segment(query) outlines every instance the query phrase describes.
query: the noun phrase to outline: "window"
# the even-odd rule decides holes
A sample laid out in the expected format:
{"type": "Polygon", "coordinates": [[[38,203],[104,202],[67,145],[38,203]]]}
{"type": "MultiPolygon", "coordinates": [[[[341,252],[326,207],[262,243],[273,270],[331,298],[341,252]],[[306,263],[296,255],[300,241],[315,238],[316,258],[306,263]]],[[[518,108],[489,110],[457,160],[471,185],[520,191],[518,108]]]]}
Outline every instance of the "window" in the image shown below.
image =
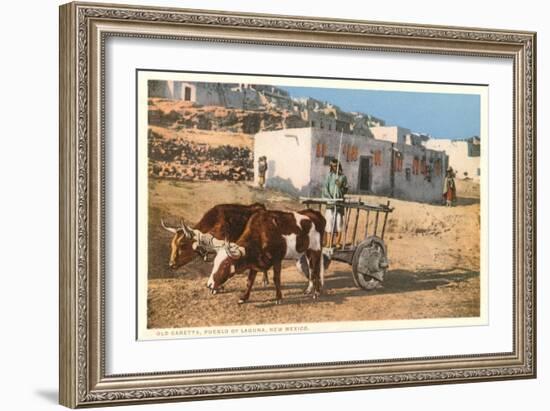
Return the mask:
{"type": "Polygon", "coordinates": [[[428,163],[425,167],[424,172],[425,177],[424,177],[426,181],[431,182],[432,176],[432,166],[429,164],[428,163]]]}
{"type": "Polygon", "coordinates": [[[394,171],[397,172],[401,172],[403,168],[403,154],[397,151],[394,151],[393,154],[394,157],[393,162],[394,171]]]}
{"type": "Polygon", "coordinates": [[[323,157],[323,154],[322,149],[323,151],[322,143],[317,143],[316,148],[316,158],[323,157]]]}
{"type": "Polygon", "coordinates": [[[326,157],[327,147],[328,146],[324,143],[319,142],[316,146],[316,157],[320,158],[322,157],[326,157]]]}
{"type": "Polygon", "coordinates": [[[417,175],[419,174],[420,166],[420,161],[418,157],[414,157],[412,167],[412,173],[413,175],[417,175]]]}
{"type": "Polygon", "coordinates": [[[382,164],[382,151],[380,150],[376,150],[374,153],[374,165],[377,166],[381,166],[382,164]]]}
{"type": "Polygon", "coordinates": [[[472,142],[468,142],[468,156],[471,157],[480,157],[480,144],[473,144],[472,142]]]}
{"type": "Polygon", "coordinates": [[[354,145],[350,145],[346,144],[344,147],[343,154],[345,155],[346,161],[350,162],[353,161],[357,161],[358,155],[358,147],[354,145]]]}
{"type": "Polygon", "coordinates": [[[436,159],[434,163],[434,172],[435,176],[440,176],[442,171],[441,159],[436,159]]]}

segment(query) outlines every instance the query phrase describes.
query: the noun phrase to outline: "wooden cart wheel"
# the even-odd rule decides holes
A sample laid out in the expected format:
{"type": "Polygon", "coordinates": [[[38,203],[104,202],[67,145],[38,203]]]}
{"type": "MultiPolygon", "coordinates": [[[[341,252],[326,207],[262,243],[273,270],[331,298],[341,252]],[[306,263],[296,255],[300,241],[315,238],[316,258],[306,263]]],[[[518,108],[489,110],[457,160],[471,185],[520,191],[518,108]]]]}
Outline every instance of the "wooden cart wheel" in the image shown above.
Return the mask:
{"type": "Polygon", "coordinates": [[[354,253],[352,263],[352,269],[353,279],[356,286],[368,291],[378,288],[383,280],[388,267],[387,250],[383,240],[375,236],[371,236],[358,245],[354,253]]]}

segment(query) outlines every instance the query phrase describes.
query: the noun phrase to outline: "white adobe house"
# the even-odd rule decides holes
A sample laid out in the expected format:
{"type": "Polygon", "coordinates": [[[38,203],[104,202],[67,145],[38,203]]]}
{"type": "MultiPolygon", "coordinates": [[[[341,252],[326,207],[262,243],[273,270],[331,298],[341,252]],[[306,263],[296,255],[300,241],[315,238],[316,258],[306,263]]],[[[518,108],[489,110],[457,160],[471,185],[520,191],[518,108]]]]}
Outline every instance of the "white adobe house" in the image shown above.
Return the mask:
{"type": "Polygon", "coordinates": [[[411,131],[409,129],[397,126],[388,126],[382,125],[380,126],[370,127],[370,131],[375,139],[387,141],[391,142],[396,143],[406,144],[407,139],[407,135],[410,135],[411,131]]]}
{"type": "Polygon", "coordinates": [[[257,171],[259,157],[266,156],[268,165],[266,176],[266,187],[275,188],[296,195],[317,197],[321,195],[323,183],[329,170],[329,163],[332,158],[337,158],[341,146],[340,157],[344,173],[348,179],[350,194],[373,194],[397,197],[420,202],[440,202],[442,197],[444,177],[448,159],[444,152],[411,145],[380,140],[358,135],[346,134],[336,131],[309,127],[260,132],[255,135],[254,152],[255,183],[258,179],[257,171]],[[340,135],[343,141],[340,147],[340,135]]]}
{"type": "Polygon", "coordinates": [[[466,140],[431,139],[424,143],[427,148],[435,150],[444,150],[449,157],[449,165],[453,168],[457,178],[471,178],[476,181],[479,181],[481,172],[480,167],[480,142],[478,138],[473,138],[466,140]]]}
{"type": "Polygon", "coordinates": [[[259,92],[250,85],[246,84],[228,83],[190,82],[171,80],[149,80],[148,85],[148,96],[193,102],[205,106],[221,106],[229,108],[244,109],[256,109],[265,104],[259,92]]]}

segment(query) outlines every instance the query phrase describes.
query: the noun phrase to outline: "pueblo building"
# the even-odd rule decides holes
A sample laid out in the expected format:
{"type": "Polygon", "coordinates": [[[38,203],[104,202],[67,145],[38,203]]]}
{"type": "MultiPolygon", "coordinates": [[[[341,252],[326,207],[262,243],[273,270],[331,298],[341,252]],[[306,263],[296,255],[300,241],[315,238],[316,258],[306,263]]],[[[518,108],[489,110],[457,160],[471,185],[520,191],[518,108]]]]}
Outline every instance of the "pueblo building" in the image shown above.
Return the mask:
{"type": "Polygon", "coordinates": [[[330,130],[313,127],[260,132],[255,135],[254,150],[254,165],[256,183],[258,178],[257,167],[259,157],[266,156],[268,164],[266,176],[266,186],[297,195],[316,197],[321,195],[322,185],[329,170],[328,164],[332,158],[340,158],[344,174],[348,177],[349,194],[371,194],[389,196],[422,202],[439,202],[442,196],[445,171],[448,165],[448,157],[444,151],[429,149],[420,143],[420,139],[401,137],[402,132],[394,133],[396,137],[379,139],[359,134],[352,134],[337,130],[330,130]]]}
{"type": "Polygon", "coordinates": [[[436,150],[444,150],[449,157],[449,164],[453,169],[457,177],[463,179],[470,178],[476,181],[480,181],[481,169],[480,161],[481,149],[480,140],[478,136],[460,140],[440,139],[431,139],[426,142],[426,147],[436,150]]]}

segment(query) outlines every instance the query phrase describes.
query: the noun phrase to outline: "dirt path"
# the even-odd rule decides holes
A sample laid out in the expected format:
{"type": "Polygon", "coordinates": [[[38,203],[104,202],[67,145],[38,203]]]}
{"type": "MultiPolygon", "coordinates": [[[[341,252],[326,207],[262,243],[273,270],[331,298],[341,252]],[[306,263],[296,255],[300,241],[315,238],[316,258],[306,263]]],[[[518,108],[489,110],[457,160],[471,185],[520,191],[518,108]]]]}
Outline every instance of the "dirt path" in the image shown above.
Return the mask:
{"type": "MultiPolygon", "coordinates": [[[[325,292],[319,301],[314,302],[302,293],[305,282],[292,263],[285,263],[282,276],[284,301],[282,305],[274,305],[274,286],[262,287],[259,274],[249,303],[242,305],[237,304],[240,293],[245,289],[246,275],[238,275],[229,282],[224,293],[210,296],[205,286],[211,266],[198,260],[179,271],[175,277],[167,270],[169,235],[159,227],[160,217],[176,219],[182,217],[191,223],[197,221],[205,210],[215,204],[238,201],[242,203],[263,202],[268,208],[283,209],[298,209],[302,207],[297,201],[280,193],[257,190],[243,183],[216,182],[200,184],[152,180],[150,187],[150,258],[148,292],[148,328],[172,328],[220,325],[242,325],[336,321],[470,317],[479,315],[480,280],[479,271],[479,199],[474,197],[461,198],[457,207],[450,208],[391,199],[395,210],[389,219],[386,237],[390,266],[383,288],[368,292],[356,288],[352,280],[349,266],[342,263],[333,263],[326,275],[325,292]]],[[[366,200],[381,203],[386,202],[386,198],[362,196],[366,200]]]]}
{"type": "Polygon", "coordinates": [[[316,303],[302,293],[305,283],[291,266],[282,272],[284,301],[280,306],[274,303],[274,289],[271,285],[262,287],[259,275],[255,287],[247,304],[240,305],[236,302],[246,283],[244,275],[233,278],[223,294],[210,295],[205,288],[205,278],[183,278],[163,280],[150,280],[148,303],[148,328],[177,328],[222,325],[240,325],[342,321],[466,317],[479,316],[479,273],[471,271],[458,269],[414,272],[401,269],[391,270],[388,274],[382,289],[366,292],[355,287],[347,266],[338,262],[327,276],[324,295],[316,303]]]}

